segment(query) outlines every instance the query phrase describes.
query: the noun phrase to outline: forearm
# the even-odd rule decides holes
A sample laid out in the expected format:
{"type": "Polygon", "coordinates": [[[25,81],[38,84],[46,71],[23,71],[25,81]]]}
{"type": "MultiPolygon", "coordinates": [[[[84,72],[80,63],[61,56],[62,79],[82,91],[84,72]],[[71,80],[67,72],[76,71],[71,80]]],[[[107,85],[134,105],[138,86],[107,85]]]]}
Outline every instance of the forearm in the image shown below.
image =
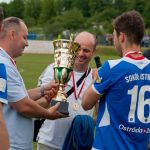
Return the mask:
{"type": "Polygon", "coordinates": [[[13,106],[18,112],[27,117],[34,118],[48,118],[50,117],[47,109],[46,109],[42,107],[34,101],[30,99],[26,100],[27,99],[24,99],[22,100],[18,102],[17,101],[17,105],[12,104],[13,106]],[[23,106],[22,108],[20,107],[23,106]],[[20,103],[22,104],[19,104],[20,103]]]}
{"type": "Polygon", "coordinates": [[[98,111],[98,107],[99,103],[97,102],[94,108],[93,117],[94,121],[96,122],[98,111]]]}
{"type": "Polygon", "coordinates": [[[42,107],[34,101],[27,97],[23,98],[22,100],[12,103],[11,104],[11,105],[13,108],[14,109],[19,113],[27,117],[32,118],[39,118],[52,119],[50,120],[61,118],[59,117],[63,117],[65,116],[57,112],[57,110],[59,107],[59,103],[52,107],[48,109],[46,109],[42,107]]]}
{"type": "Polygon", "coordinates": [[[85,110],[89,110],[89,109],[93,108],[94,104],[95,106],[96,104],[100,98],[100,94],[99,96],[96,92],[95,94],[95,90],[94,92],[91,85],[84,93],[83,95],[82,106],[85,110]]]}
{"type": "Polygon", "coordinates": [[[45,108],[49,108],[50,106],[50,101],[48,100],[44,97],[41,98],[35,101],[36,103],[45,108]]]}
{"type": "Polygon", "coordinates": [[[35,100],[40,99],[43,95],[42,91],[43,92],[42,90],[45,90],[40,87],[38,87],[33,89],[28,90],[28,94],[31,99],[35,100]]]}

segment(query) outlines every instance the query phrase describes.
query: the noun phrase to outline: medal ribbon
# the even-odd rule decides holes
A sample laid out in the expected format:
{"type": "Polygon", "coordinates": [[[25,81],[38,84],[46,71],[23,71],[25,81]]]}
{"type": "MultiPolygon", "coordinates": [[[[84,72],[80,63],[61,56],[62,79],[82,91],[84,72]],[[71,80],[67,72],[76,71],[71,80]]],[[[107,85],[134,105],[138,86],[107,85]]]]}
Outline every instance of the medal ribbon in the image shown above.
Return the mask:
{"type": "Polygon", "coordinates": [[[77,93],[77,89],[76,91],[77,88],[75,80],[74,72],[72,72],[73,84],[74,94],[76,101],[78,99],[81,93],[85,83],[86,78],[88,74],[88,68],[86,71],[86,75],[83,82],[82,83],[81,87],[78,94],[77,93]]]}
{"type": "Polygon", "coordinates": [[[9,57],[12,63],[16,68],[17,66],[16,65],[16,61],[10,57],[9,57]]]}
{"type": "MultiPolygon", "coordinates": [[[[15,67],[18,67],[16,65],[16,61],[7,54],[8,55],[10,60],[15,67]]],[[[1,51],[5,51],[1,49],[0,49],[1,51]]]]}

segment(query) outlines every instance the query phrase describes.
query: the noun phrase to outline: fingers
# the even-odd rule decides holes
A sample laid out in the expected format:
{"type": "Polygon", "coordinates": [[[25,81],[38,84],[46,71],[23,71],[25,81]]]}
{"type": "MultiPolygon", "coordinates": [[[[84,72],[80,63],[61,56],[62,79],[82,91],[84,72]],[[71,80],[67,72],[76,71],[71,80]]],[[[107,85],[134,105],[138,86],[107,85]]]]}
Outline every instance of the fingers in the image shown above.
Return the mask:
{"type": "Polygon", "coordinates": [[[49,110],[51,113],[52,114],[50,119],[53,119],[51,120],[56,119],[69,117],[68,115],[63,114],[59,112],[58,111],[59,106],[60,108],[60,103],[58,102],[57,101],[56,105],[52,106],[49,110]]]}
{"type": "Polygon", "coordinates": [[[44,94],[46,95],[44,96],[48,102],[50,102],[52,98],[56,96],[57,92],[58,91],[54,88],[50,89],[52,90],[46,91],[44,94]]]}
{"type": "Polygon", "coordinates": [[[51,97],[53,97],[57,94],[57,90],[54,88],[50,89],[52,90],[45,91],[45,93],[43,94],[50,96],[51,97]]]}
{"type": "Polygon", "coordinates": [[[92,78],[95,80],[97,78],[98,70],[97,68],[96,68],[92,70],[92,78]]]}
{"type": "Polygon", "coordinates": [[[51,88],[56,88],[54,89],[58,90],[59,85],[60,84],[56,83],[54,80],[44,85],[46,91],[49,90],[53,89],[51,88]]]}

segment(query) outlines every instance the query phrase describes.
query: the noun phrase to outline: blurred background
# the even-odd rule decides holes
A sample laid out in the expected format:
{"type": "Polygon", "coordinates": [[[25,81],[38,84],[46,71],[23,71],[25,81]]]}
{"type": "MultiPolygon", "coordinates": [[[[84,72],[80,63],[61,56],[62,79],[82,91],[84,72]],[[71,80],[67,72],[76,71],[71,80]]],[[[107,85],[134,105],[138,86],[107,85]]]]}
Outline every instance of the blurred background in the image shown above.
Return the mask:
{"type": "Polygon", "coordinates": [[[149,16],[150,8],[150,1],[144,0],[86,0],[0,0],[0,4],[4,9],[5,17],[14,16],[18,17],[23,19],[27,25],[29,29],[29,33],[28,40],[53,40],[59,38],[69,38],[70,33],[75,33],[84,30],[90,31],[96,35],[99,43],[103,45],[112,45],[112,22],[115,17],[125,11],[130,10],[136,10],[140,12],[144,19],[145,23],[146,30],[145,35],[141,43],[141,45],[145,47],[149,47],[150,35],[150,14],[149,16]]]}
{"type": "MultiPolygon", "coordinates": [[[[113,38],[112,34],[113,30],[112,26],[112,22],[115,17],[125,11],[131,10],[135,10],[139,11],[144,19],[145,23],[145,35],[141,42],[142,50],[149,49],[150,43],[150,1],[148,0],[0,0],[0,6],[2,6],[4,10],[5,17],[15,16],[20,18],[24,20],[28,28],[29,32],[28,38],[29,42],[29,46],[25,50],[26,54],[21,57],[17,58],[17,66],[25,82],[26,88],[32,88],[37,85],[37,81],[39,76],[46,66],[54,61],[53,52],[53,46],[51,41],[56,39],[61,38],[69,39],[71,33],[76,33],[85,30],[90,32],[96,35],[98,42],[97,50],[95,55],[99,55],[102,63],[108,59],[114,59],[119,58],[113,46],[113,38]]],[[[96,67],[94,60],[92,60],[90,64],[91,67],[96,67]]],[[[36,143],[34,143],[34,150],[36,149],[36,143]]]]}

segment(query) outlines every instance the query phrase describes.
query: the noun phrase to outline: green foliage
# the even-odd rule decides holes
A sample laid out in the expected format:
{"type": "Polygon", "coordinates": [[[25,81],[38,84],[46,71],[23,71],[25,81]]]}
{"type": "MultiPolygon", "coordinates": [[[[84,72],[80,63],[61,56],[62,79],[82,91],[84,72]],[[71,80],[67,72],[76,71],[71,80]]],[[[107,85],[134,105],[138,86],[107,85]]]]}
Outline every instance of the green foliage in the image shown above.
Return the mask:
{"type": "Polygon", "coordinates": [[[75,29],[75,30],[79,28],[82,28],[84,20],[84,18],[81,11],[76,8],[72,8],[74,9],[67,11],[66,10],[62,16],[62,22],[64,26],[64,28],[69,29],[75,29]]]}
{"type": "Polygon", "coordinates": [[[146,5],[147,5],[147,2],[144,0],[137,0],[133,2],[133,6],[134,4],[133,8],[141,13],[143,13],[144,10],[146,5]]]}
{"type": "Polygon", "coordinates": [[[45,34],[45,35],[49,35],[49,33],[53,34],[54,38],[55,37],[63,31],[63,28],[62,23],[56,22],[52,23],[53,24],[48,23],[46,24],[43,29],[45,34]]]}
{"type": "Polygon", "coordinates": [[[4,6],[5,14],[6,12],[5,16],[7,17],[11,16],[15,16],[21,18],[23,18],[24,5],[24,1],[22,0],[14,0],[12,1],[8,4],[2,6],[4,6]]]}
{"type": "Polygon", "coordinates": [[[89,3],[88,5],[89,0],[75,0],[72,2],[72,6],[70,7],[74,8],[78,8],[82,13],[84,17],[90,17],[90,12],[89,11],[90,7],[89,9],[89,3]]]}
{"type": "Polygon", "coordinates": [[[89,0],[89,2],[90,12],[91,16],[95,14],[96,12],[100,12],[104,10],[104,7],[103,0],[89,0]]]}
{"type": "Polygon", "coordinates": [[[14,16],[19,17],[24,19],[29,28],[33,29],[33,27],[38,26],[44,29],[43,33],[50,34],[54,33],[54,37],[58,33],[68,29],[74,32],[78,32],[80,30],[87,30],[99,35],[103,35],[112,32],[112,22],[114,18],[122,13],[122,12],[130,10],[136,10],[140,12],[144,19],[147,31],[149,31],[150,27],[149,10],[150,12],[150,1],[142,0],[13,0],[9,3],[0,3],[0,4],[4,9],[5,17],[14,16]]]}
{"type": "Polygon", "coordinates": [[[37,24],[39,22],[37,21],[40,15],[41,5],[40,1],[38,0],[26,0],[25,2],[24,15],[24,19],[28,26],[32,26],[37,24]]]}
{"type": "Polygon", "coordinates": [[[51,21],[52,17],[54,17],[56,13],[54,7],[54,5],[53,0],[41,0],[41,12],[39,18],[39,23],[42,24],[46,23],[51,21]]]}
{"type": "MultiPolygon", "coordinates": [[[[147,3],[145,7],[144,8],[143,17],[144,15],[145,20],[145,24],[146,28],[150,27],[150,17],[149,13],[150,9],[150,1],[147,1],[147,3]]],[[[150,29],[149,28],[149,30],[150,30],[150,29]]],[[[150,32],[149,33],[150,35],[150,32]]]]}
{"type": "Polygon", "coordinates": [[[64,0],[54,0],[54,10],[56,13],[56,15],[61,15],[64,10],[65,6],[64,8],[64,0]]]}

